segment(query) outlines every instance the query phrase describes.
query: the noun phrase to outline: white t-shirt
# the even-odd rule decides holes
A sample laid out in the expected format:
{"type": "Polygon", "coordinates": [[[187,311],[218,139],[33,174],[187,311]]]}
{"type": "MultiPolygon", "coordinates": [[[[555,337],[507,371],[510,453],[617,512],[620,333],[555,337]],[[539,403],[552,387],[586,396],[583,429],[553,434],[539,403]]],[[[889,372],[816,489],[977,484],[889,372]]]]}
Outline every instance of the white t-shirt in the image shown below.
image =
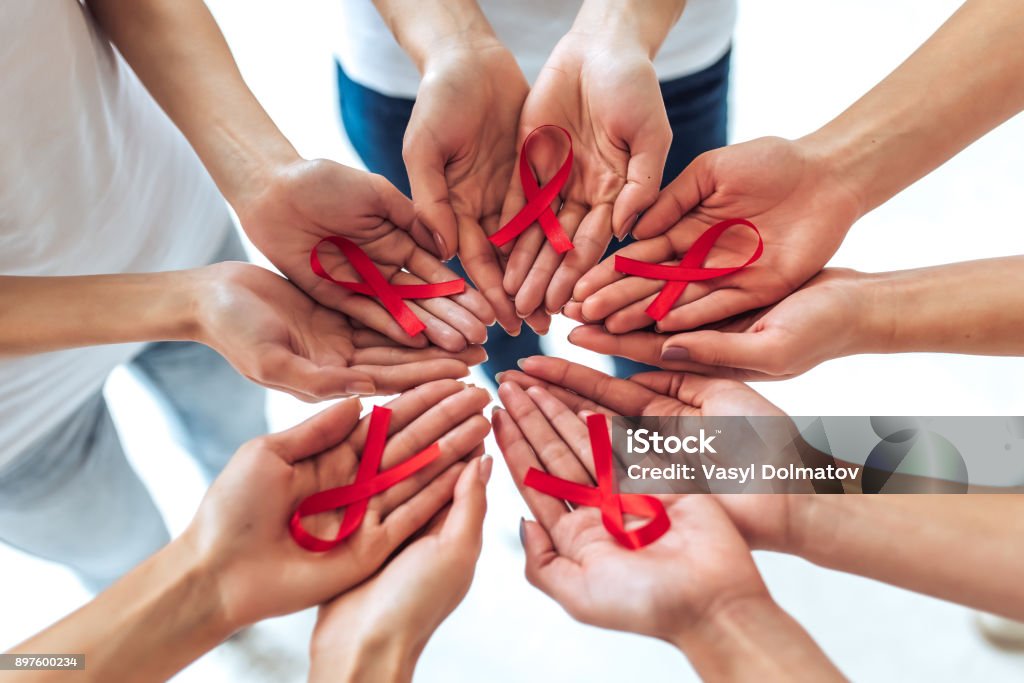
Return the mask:
{"type": "MultiPolygon", "coordinates": [[[[73,275],[168,270],[202,265],[209,261],[225,238],[230,222],[225,204],[191,148],[105,38],[99,35],[88,11],[76,0],[0,0],[0,221],[0,273],[7,275],[73,275]]],[[[135,355],[142,345],[127,344],[69,350],[0,360],[0,467],[69,415],[102,386],[111,369],[135,355]]]]}
{"type": "MultiPolygon", "coordinates": [[[[344,22],[336,55],[349,77],[361,84],[378,92],[395,97],[414,98],[418,88],[419,74],[410,58],[403,52],[370,0],[343,0],[344,22]]],[[[515,56],[529,82],[533,83],[554,46],[570,28],[581,5],[581,0],[478,0],[479,5],[499,37],[515,56]]],[[[711,65],[728,51],[736,19],[736,0],[689,0],[681,18],[669,33],[655,60],[658,77],[663,81],[695,73],[711,65]]]]}

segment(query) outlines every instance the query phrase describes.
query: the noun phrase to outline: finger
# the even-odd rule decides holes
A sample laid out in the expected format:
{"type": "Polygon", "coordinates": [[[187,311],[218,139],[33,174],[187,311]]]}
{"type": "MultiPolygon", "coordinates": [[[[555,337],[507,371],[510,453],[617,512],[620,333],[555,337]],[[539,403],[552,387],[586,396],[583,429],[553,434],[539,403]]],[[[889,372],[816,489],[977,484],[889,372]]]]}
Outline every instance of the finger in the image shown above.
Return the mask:
{"type": "Polygon", "coordinates": [[[698,206],[702,200],[711,194],[714,189],[710,182],[707,170],[709,158],[709,152],[699,156],[684,169],[681,174],[664,189],[651,207],[644,212],[633,229],[633,235],[639,240],[647,239],[663,233],[677,223],[680,219],[698,206]]]}
{"type": "Polygon", "coordinates": [[[526,437],[533,451],[545,470],[558,477],[579,483],[589,485],[593,483],[589,473],[580,460],[579,456],[570,444],[565,443],[529,395],[517,383],[505,382],[499,386],[498,395],[509,414],[526,437]]]}
{"type": "MultiPolygon", "coordinates": [[[[454,312],[457,305],[460,317],[450,319],[456,322],[474,326],[471,334],[474,343],[483,343],[475,340],[486,336],[486,327],[495,321],[494,310],[483,295],[471,287],[467,287],[463,292],[446,298],[439,298],[420,301],[426,307],[438,302],[444,303],[454,312]],[[483,330],[482,334],[477,330],[483,330]]],[[[423,251],[418,250],[407,263],[407,270],[425,281],[435,283],[458,279],[457,274],[423,251]]],[[[446,320],[451,318],[435,313],[446,320]]]]}
{"type": "Polygon", "coordinates": [[[372,380],[365,374],[348,367],[337,365],[322,365],[297,355],[292,351],[282,346],[264,347],[260,351],[261,357],[256,380],[281,387],[286,387],[319,400],[354,395],[371,395],[376,393],[376,388],[372,380]]]}
{"type": "Polygon", "coordinates": [[[429,342],[449,352],[458,352],[466,348],[468,343],[464,335],[454,326],[442,318],[435,315],[424,307],[425,300],[418,301],[406,301],[405,304],[420,321],[424,324],[425,328],[422,333],[429,342]]]}
{"type": "Polygon", "coordinates": [[[353,369],[357,365],[398,365],[415,362],[438,360],[455,360],[467,365],[477,365],[488,358],[483,346],[473,345],[459,352],[452,353],[434,346],[421,349],[411,349],[398,346],[381,346],[373,345],[366,347],[362,347],[357,344],[357,349],[353,352],[351,360],[353,369]]]}
{"type": "Polygon", "coordinates": [[[441,532],[442,537],[456,542],[465,554],[474,558],[478,557],[482,543],[482,529],[487,508],[486,487],[494,461],[488,455],[483,458],[475,458],[464,470],[458,480],[454,494],[454,501],[441,532]]]}
{"type": "Polygon", "coordinates": [[[466,273],[476,287],[487,299],[494,311],[497,321],[510,335],[517,336],[521,330],[522,321],[516,313],[514,304],[503,286],[503,273],[497,253],[487,238],[484,229],[474,222],[460,217],[460,231],[459,258],[466,273]]]}
{"type": "Polygon", "coordinates": [[[786,358],[786,351],[774,336],[763,332],[752,332],[726,333],[710,330],[702,330],[679,334],[669,337],[664,343],[661,350],[662,356],[680,360],[686,360],[712,366],[722,366],[766,372],[791,364],[790,359],[786,358]]]}
{"type": "Polygon", "coordinates": [[[618,379],[587,367],[558,358],[545,356],[532,356],[521,361],[520,366],[524,372],[588,398],[615,411],[621,415],[642,415],[644,408],[652,398],[651,392],[626,380],[618,379]]]}
{"type": "Polygon", "coordinates": [[[598,264],[612,239],[611,209],[607,204],[603,204],[593,208],[582,220],[578,229],[573,238],[574,249],[566,253],[552,278],[546,294],[545,303],[546,310],[551,313],[559,312],[572,295],[574,288],[579,279],[598,264]]]}
{"type": "Polygon", "coordinates": [[[437,146],[423,137],[419,136],[414,138],[407,138],[403,150],[403,156],[408,172],[412,197],[416,212],[416,220],[423,225],[431,232],[437,255],[443,260],[447,260],[455,255],[458,245],[458,230],[456,217],[450,202],[448,183],[445,173],[446,159],[441,153],[437,146]]]}
{"type": "Polygon", "coordinates": [[[700,398],[701,394],[716,383],[727,382],[729,381],[687,373],[659,372],[651,372],[649,373],[640,373],[631,377],[631,381],[645,387],[658,394],[675,398],[687,404],[699,407],[702,402],[700,398]]]}
{"type": "Polygon", "coordinates": [[[370,377],[381,395],[396,394],[417,386],[424,382],[446,379],[462,379],[470,374],[469,368],[460,361],[444,359],[417,362],[398,365],[384,366],[353,366],[370,377]]]}
{"type": "Polygon", "coordinates": [[[657,324],[660,331],[670,331],[689,330],[732,317],[772,303],[764,300],[763,296],[753,291],[734,288],[727,288],[713,291],[707,295],[673,309],[657,324]]]}
{"type": "Polygon", "coordinates": [[[515,260],[518,253],[514,251],[509,261],[505,279],[506,291],[515,292],[516,308],[521,317],[541,308],[552,278],[565,256],[575,251],[575,237],[588,213],[587,207],[577,202],[567,202],[558,214],[558,220],[562,230],[573,240],[574,249],[564,254],[559,254],[546,239],[542,230],[537,225],[535,232],[542,236],[543,242],[531,263],[527,263],[523,260],[515,260]],[[515,268],[524,268],[525,276],[521,283],[517,283],[514,289],[510,289],[509,273],[515,268]]]}
{"type": "MultiPolygon", "coordinates": [[[[381,526],[384,540],[383,544],[389,554],[425,526],[452,500],[456,486],[461,474],[466,467],[464,463],[456,462],[401,504],[388,512],[383,518],[381,526]]],[[[352,558],[347,558],[350,563],[352,558]]]]}
{"type": "Polygon", "coordinates": [[[654,322],[646,312],[646,308],[664,285],[664,282],[635,277],[628,277],[612,284],[583,301],[582,308],[583,317],[588,321],[604,321],[607,329],[614,333],[621,333],[650,326],[654,322]],[[640,322],[635,326],[631,325],[640,322]]]}
{"type": "Polygon", "coordinates": [[[349,399],[338,403],[309,418],[298,425],[277,433],[264,436],[267,445],[286,462],[292,463],[317,454],[334,447],[346,439],[358,423],[361,409],[361,405],[358,399],[349,399]]]}
{"type": "Polygon", "coordinates": [[[605,414],[610,417],[618,416],[618,414],[586,398],[560,387],[518,371],[511,370],[500,373],[500,382],[514,382],[527,391],[531,387],[542,387],[559,401],[575,412],[586,410],[590,412],[605,414]]]}
{"type": "Polygon", "coordinates": [[[587,470],[592,480],[595,476],[594,466],[589,443],[589,433],[587,427],[574,411],[541,386],[527,388],[526,392],[564,442],[568,444],[575,452],[579,460],[587,470]]]}
{"type": "Polygon", "coordinates": [[[574,561],[558,554],[548,532],[543,524],[523,520],[521,529],[523,545],[526,557],[525,576],[530,583],[560,604],[570,615],[578,618],[582,615],[585,598],[582,570],[574,561]]]}
{"type": "Polygon", "coordinates": [[[525,323],[537,334],[542,336],[547,334],[550,328],[551,320],[551,316],[545,311],[538,309],[524,319],[525,323]]]}
{"type": "Polygon", "coordinates": [[[513,419],[504,410],[496,409],[492,414],[492,421],[496,440],[519,492],[534,516],[549,529],[568,511],[563,502],[527,487],[523,483],[526,473],[532,468],[542,469],[541,465],[525,437],[513,419]]]}
{"type": "Polygon", "coordinates": [[[633,228],[642,212],[649,208],[656,200],[658,196],[665,164],[672,139],[672,131],[666,116],[662,117],[650,117],[629,143],[630,158],[628,163],[626,184],[616,199],[611,220],[615,230],[615,236],[621,239],[633,228]]]}
{"type": "MultiPolygon", "coordinates": [[[[392,315],[381,305],[369,297],[358,295],[336,295],[326,296],[328,289],[317,293],[317,300],[327,307],[335,309],[348,316],[352,322],[376,331],[399,344],[415,348],[422,348],[429,344],[428,338],[421,334],[411,336],[405,332],[392,315]]],[[[337,286],[331,289],[341,291],[337,286]]]]}

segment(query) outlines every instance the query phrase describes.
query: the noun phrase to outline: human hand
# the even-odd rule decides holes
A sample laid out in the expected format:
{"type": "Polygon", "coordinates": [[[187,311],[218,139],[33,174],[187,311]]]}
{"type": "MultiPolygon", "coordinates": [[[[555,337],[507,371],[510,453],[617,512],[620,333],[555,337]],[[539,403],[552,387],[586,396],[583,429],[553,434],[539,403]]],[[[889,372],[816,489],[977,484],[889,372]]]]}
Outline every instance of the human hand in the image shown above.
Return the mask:
{"type": "MultiPolygon", "coordinates": [[[[560,419],[569,420],[560,406],[567,406],[571,413],[599,412],[606,415],[684,417],[731,416],[785,416],[783,412],[744,384],[732,380],[714,379],[692,374],[662,372],[642,373],[627,380],[615,378],[582,365],[551,357],[535,356],[521,361],[522,371],[507,371],[500,374],[499,395],[508,407],[510,403],[520,406],[517,422],[532,434],[542,432],[544,420],[560,419]]],[[[795,494],[731,494],[717,496],[751,546],[796,552],[799,547],[805,503],[814,497],[795,494]]],[[[572,465],[562,449],[538,450],[545,467],[550,463],[571,475],[566,478],[590,476],[582,467],[572,465]]]]}
{"type": "Polygon", "coordinates": [[[574,411],[538,385],[525,392],[514,382],[502,382],[500,394],[507,411],[497,410],[492,417],[496,438],[519,490],[537,521],[522,523],[521,533],[526,555],[527,580],[561,604],[571,616],[584,623],[656,637],[681,645],[706,622],[716,620],[716,613],[737,602],[768,599],[767,591],[752,560],[749,548],[712,496],[660,496],[672,523],[668,531],[654,542],[636,551],[621,546],[603,527],[599,510],[582,506],[569,511],[564,503],[523,485],[526,472],[534,466],[562,478],[593,485],[593,463],[586,424],[574,411]]]}
{"type": "Polygon", "coordinates": [[[485,489],[493,463],[489,456],[472,460],[463,470],[456,484],[453,502],[435,517],[419,536],[406,546],[373,577],[321,606],[311,642],[311,664],[310,681],[369,680],[411,680],[416,661],[434,631],[461,601],[469,590],[482,543],[482,528],[486,507],[485,489]]]}
{"type": "Polygon", "coordinates": [[[189,282],[200,290],[196,296],[198,328],[197,339],[219,352],[244,376],[269,388],[283,391],[309,402],[351,395],[394,394],[432,380],[467,376],[470,365],[484,361],[486,353],[477,345],[453,354],[434,347],[409,349],[369,329],[353,329],[345,315],[321,306],[283,278],[259,266],[228,261],[199,269],[189,282]]]}
{"type": "MultiPolygon", "coordinates": [[[[519,145],[538,126],[552,124],[563,127],[572,137],[574,160],[571,176],[560,194],[561,207],[554,206],[563,229],[576,247],[563,255],[558,254],[534,225],[503,250],[509,254],[504,280],[505,291],[515,298],[515,308],[522,318],[538,310],[557,313],[569,299],[577,280],[600,260],[614,234],[621,239],[632,227],[637,215],[653,203],[657,195],[671,139],[671,132],[649,48],[615,31],[593,32],[572,31],[559,41],[526,99],[519,125],[519,145]]],[[[568,147],[561,135],[541,136],[531,143],[530,161],[543,185],[564,161],[568,147]]],[[[503,225],[527,203],[517,174],[512,180],[502,215],[503,225]]]]}
{"type": "MultiPolygon", "coordinates": [[[[339,546],[325,553],[312,553],[298,546],[289,533],[289,519],[301,500],[314,493],[353,481],[368,432],[369,416],[359,420],[359,403],[351,400],[337,404],[290,430],[256,439],[242,446],[212,486],[183,537],[205,568],[204,574],[215,578],[223,619],[237,628],[267,617],[288,613],[322,602],[370,577],[402,543],[429,522],[450,500],[465,458],[479,454],[490,425],[481,413],[490,398],[487,391],[445,379],[414,388],[387,404],[393,411],[381,467],[386,470],[435,442],[440,446],[440,457],[422,470],[372,498],[360,527],[339,546]]],[[[337,531],[344,510],[307,517],[303,523],[308,532],[324,538],[337,531]]]]}
{"type": "MultiPolygon", "coordinates": [[[[778,302],[817,274],[834,254],[853,222],[863,213],[859,198],[843,184],[825,158],[810,142],[764,138],[704,153],[665,189],[632,232],[639,241],[618,252],[623,256],[655,263],[674,263],[711,225],[733,218],[745,218],[756,225],[764,242],[764,253],[756,263],[734,274],[702,282],[691,282],[675,307],[654,327],[659,331],[689,330],[778,302]]],[[[588,322],[603,322],[609,332],[622,333],[649,327],[653,322],[645,311],[665,282],[619,274],[614,267],[614,258],[609,258],[579,279],[572,297],[581,304],[572,315],[588,322]]],[[[756,237],[750,230],[730,229],[713,246],[705,266],[724,267],[742,264],[756,249],[756,237]]]]}
{"type": "MultiPolygon", "coordinates": [[[[343,312],[351,318],[407,346],[424,347],[431,343],[450,352],[462,351],[469,344],[482,344],[487,335],[486,327],[494,322],[494,313],[484,296],[472,289],[451,297],[405,302],[426,325],[425,335],[410,338],[380,303],[337,286],[317,276],[310,268],[310,252],[323,238],[338,234],[354,242],[370,257],[386,278],[394,284],[436,283],[457,278],[431,254],[417,245],[409,233],[414,217],[413,204],[381,176],[366,173],[326,160],[298,160],[272,167],[258,189],[235,198],[233,203],[242,225],[255,245],[293,282],[324,306],[343,312]]],[[[324,248],[319,255],[324,266],[337,280],[360,280],[352,266],[337,251],[324,248]]]]}
{"type": "MultiPolygon", "coordinates": [[[[876,339],[884,335],[886,313],[866,297],[865,283],[871,276],[845,269],[826,269],[795,292],[769,308],[740,315],[698,330],[674,334],[649,331],[634,331],[615,334],[598,325],[586,325],[573,329],[568,338],[573,344],[600,353],[620,356],[668,370],[691,372],[746,381],[784,379],[796,376],[827,360],[853,354],[875,346],[876,342],[867,343],[866,338],[876,339]]],[[[579,315],[578,306],[571,313],[579,315]]]]}
{"type": "Polygon", "coordinates": [[[436,251],[443,260],[458,254],[467,274],[493,307],[500,324],[510,333],[517,335],[522,323],[509,296],[503,290],[504,257],[487,239],[497,231],[504,197],[516,158],[516,132],[521,108],[529,87],[512,54],[494,36],[482,36],[469,43],[460,42],[429,51],[415,105],[405,135],[403,150],[417,214],[412,233],[420,244],[436,251]]]}

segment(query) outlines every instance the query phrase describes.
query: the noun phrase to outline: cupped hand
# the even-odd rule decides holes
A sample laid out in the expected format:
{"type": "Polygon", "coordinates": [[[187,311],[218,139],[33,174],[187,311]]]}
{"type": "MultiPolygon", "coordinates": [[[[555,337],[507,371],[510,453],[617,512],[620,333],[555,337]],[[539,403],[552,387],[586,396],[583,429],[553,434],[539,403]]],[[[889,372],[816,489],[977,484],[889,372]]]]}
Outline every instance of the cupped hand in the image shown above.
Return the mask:
{"type": "Polygon", "coordinates": [[[509,332],[517,335],[522,323],[509,296],[503,290],[504,258],[486,238],[498,230],[501,209],[516,158],[516,135],[520,112],[529,87],[512,54],[495,38],[478,43],[444,48],[431,53],[404,138],[403,154],[408,171],[417,217],[412,229],[417,241],[447,260],[457,253],[467,274],[493,307],[500,324],[509,332]]]}
{"type": "Polygon", "coordinates": [[[453,502],[439,513],[428,526],[371,578],[320,607],[311,643],[311,681],[342,681],[338,674],[358,661],[367,670],[406,669],[410,678],[419,655],[436,629],[458,605],[469,590],[482,545],[482,530],[486,506],[486,487],[493,463],[489,456],[473,459],[463,470],[456,484],[453,502]],[[371,659],[387,659],[383,666],[376,666],[371,659]]]}
{"type": "MultiPolygon", "coordinates": [[[[310,252],[324,237],[341,236],[351,240],[371,258],[387,280],[395,284],[437,283],[457,277],[410,236],[414,213],[412,202],[381,176],[370,174],[322,159],[313,161],[299,160],[273,169],[262,188],[235,203],[242,226],[255,244],[287,277],[323,305],[339,311],[398,342],[420,348],[432,343],[448,351],[460,351],[470,344],[481,344],[487,337],[486,327],[494,322],[494,313],[484,296],[469,287],[464,293],[450,297],[405,302],[426,325],[425,335],[409,336],[380,304],[371,298],[349,291],[315,275],[310,266],[310,252]]],[[[361,279],[349,263],[333,247],[325,246],[320,249],[320,260],[335,279],[353,281],[361,279]]]]}
{"type": "MultiPolygon", "coordinates": [[[[557,44],[525,101],[519,125],[519,145],[537,127],[554,124],[571,134],[574,153],[572,173],[560,196],[560,206],[552,206],[564,231],[572,240],[574,249],[560,256],[548,242],[538,225],[531,226],[504,250],[509,254],[504,280],[505,292],[514,297],[516,310],[522,318],[536,311],[558,312],[569,299],[577,280],[600,260],[614,234],[621,239],[632,227],[638,215],[656,200],[672,135],[650,52],[626,41],[596,39],[592,35],[570,32],[557,44]]],[[[531,143],[529,160],[542,186],[549,180],[568,154],[567,141],[556,130],[531,143]]],[[[527,203],[518,174],[512,180],[502,216],[505,223],[527,203]]]]}
{"type": "Polygon", "coordinates": [[[828,360],[856,353],[869,330],[864,321],[878,316],[863,295],[863,283],[869,276],[845,269],[827,269],[772,307],[740,315],[698,330],[673,334],[648,331],[612,333],[600,325],[590,324],[575,328],[569,335],[570,343],[599,353],[620,356],[668,370],[691,372],[747,381],[785,379],[799,375],[828,360]]]}
{"type": "MultiPolygon", "coordinates": [[[[422,528],[449,503],[466,457],[479,453],[490,426],[481,413],[489,400],[488,392],[449,379],[423,385],[386,404],[393,411],[381,469],[391,468],[435,442],[440,446],[440,457],[422,470],[372,498],[359,528],[341,544],[326,553],[312,553],[298,546],[289,533],[289,520],[302,499],[317,492],[352,482],[368,432],[369,416],[359,419],[359,404],[354,399],[337,404],[292,429],[253,440],[242,446],[208,492],[183,538],[216,582],[223,619],[237,627],[320,603],[370,577],[401,544],[422,528]]],[[[305,517],[303,524],[310,533],[326,538],[337,532],[344,510],[305,517]]]]}
{"type": "MultiPolygon", "coordinates": [[[[531,437],[542,432],[544,422],[570,419],[561,406],[567,407],[570,414],[600,413],[610,416],[714,417],[719,416],[785,416],[782,411],[741,382],[689,374],[664,372],[642,373],[627,380],[612,377],[582,365],[547,356],[534,356],[521,361],[522,371],[506,371],[500,375],[499,395],[507,406],[518,404],[518,422],[531,437]]],[[[748,493],[716,496],[752,547],[789,550],[798,547],[798,540],[790,536],[801,526],[797,522],[807,496],[800,494],[762,494],[748,493]]],[[[590,475],[590,465],[583,466],[574,462],[565,449],[544,448],[538,444],[537,450],[546,468],[556,467],[570,476],[563,477],[585,483],[590,475]]],[[[495,421],[496,436],[500,433],[495,421]]]]}
{"type": "Polygon", "coordinates": [[[256,265],[228,262],[202,268],[195,280],[201,292],[198,299],[199,340],[220,352],[242,375],[269,388],[283,391],[309,402],[353,395],[393,394],[432,380],[467,376],[470,365],[482,362],[487,354],[477,345],[454,354],[435,347],[412,350],[368,329],[354,329],[345,315],[320,305],[282,277],[256,265]]]}
{"type": "MultiPolygon", "coordinates": [[[[817,274],[836,251],[851,226],[863,212],[860,202],[808,142],[764,138],[711,151],[700,156],[671,183],[639,221],[633,234],[639,241],[618,252],[623,256],[654,263],[675,263],[709,227],[727,219],[744,218],[756,224],[765,245],[761,259],[735,274],[690,284],[668,315],[654,326],[659,331],[689,330],[778,302],[817,274]]],[[[579,305],[573,316],[588,322],[602,322],[609,332],[622,333],[650,327],[654,322],[645,311],[665,282],[616,273],[612,256],[579,279],[572,296],[579,305]]],[[[758,237],[746,228],[731,228],[715,243],[704,265],[712,268],[742,265],[755,251],[758,237]]]]}
{"type": "Polygon", "coordinates": [[[621,546],[603,527],[599,510],[585,506],[569,510],[564,503],[523,485],[525,474],[533,466],[559,477],[591,484],[593,462],[585,423],[570,408],[537,386],[526,393],[514,383],[502,384],[502,399],[508,412],[497,410],[493,417],[496,438],[519,490],[537,521],[522,523],[522,538],[526,554],[526,574],[529,581],[560,604],[574,619],[597,626],[638,633],[678,643],[720,610],[737,601],[768,596],[747,544],[713,496],[660,496],[672,524],[667,532],[654,542],[636,551],[621,546]]]}

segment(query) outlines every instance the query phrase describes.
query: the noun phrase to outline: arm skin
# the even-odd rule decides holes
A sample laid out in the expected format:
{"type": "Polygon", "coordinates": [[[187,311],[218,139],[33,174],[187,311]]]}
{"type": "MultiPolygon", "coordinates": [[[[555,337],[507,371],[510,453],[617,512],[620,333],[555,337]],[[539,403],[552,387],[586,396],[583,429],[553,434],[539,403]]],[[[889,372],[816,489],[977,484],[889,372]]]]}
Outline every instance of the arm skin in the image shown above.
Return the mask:
{"type": "MultiPolygon", "coordinates": [[[[255,245],[293,282],[322,304],[335,309],[407,346],[424,347],[429,341],[453,353],[486,340],[486,327],[495,319],[489,303],[476,291],[407,304],[426,324],[425,334],[409,337],[385,309],[371,299],[336,287],[315,275],[309,267],[309,251],[325,236],[343,235],[360,246],[388,278],[404,283],[441,282],[456,276],[417,244],[410,234],[414,216],[412,203],[384,178],[323,159],[302,159],[255,99],[242,78],[219,28],[202,0],[91,0],[88,4],[98,21],[150,92],[193,146],[255,245]]],[[[324,265],[339,279],[355,279],[356,274],[348,262],[334,257],[324,265]]]]}
{"type": "MultiPolygon", "coordinates": [[[[715,375],[748,381],[782,379],[797,376],[828,360],[857,354],[878,353],[928,352],[1017,356],[1024,355],[1024,256],[1013,256],[910,270],[871,274],[844,269],[827,269],[773,307],[738,317],[716,328],[672,334],[643,331],[614,334],[595,324],[573,329],[570,342],[599,353],[623,356],[671,370],[715,375]]],[[[567,309],[567,314],[584,323],[578,304],[567,309]]]]}
{"type": "Polygon", "coordinates": [[[1019,76],[1024,70],[1024,51],[1020,50],[1020,37],[1024,31],[1024,14],[1016,0],[969,0],[925,43],[894,72],[842,114],[803,142],[827,155],[843,180],[860,198],[865,213],[877,207],[958,153],[972,142],[1024,109],[1024,83],[1019,76]]]}

